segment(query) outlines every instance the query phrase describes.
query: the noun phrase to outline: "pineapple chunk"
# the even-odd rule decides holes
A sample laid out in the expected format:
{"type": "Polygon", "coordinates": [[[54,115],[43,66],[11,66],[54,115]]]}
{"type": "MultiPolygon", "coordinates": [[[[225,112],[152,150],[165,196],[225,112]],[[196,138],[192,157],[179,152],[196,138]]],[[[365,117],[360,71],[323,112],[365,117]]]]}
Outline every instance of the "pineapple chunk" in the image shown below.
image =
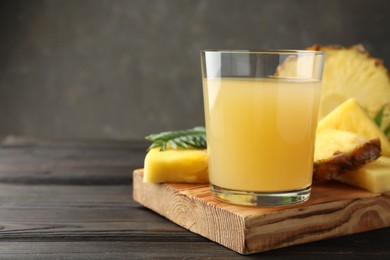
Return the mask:
{"type": "Polygon", "coordinates": [[[355,98],[367,112],[370,118],[374,118],[378,112],[384,105],[385,109],[381,127],[383,131],[390,123],[390,80],[389,73],[381,61],[381,60],[371,57],[362,45],[356,45],[349,48],[345,48],[337,46],[322,46],[316,45],[307,49],[325,51],[326,53],[323,75],[322,93],[319,111],[319,120],[324,117],[339,105],[351,97],[355,98]]]}
{"type": "Polygon", "coordinates": [[[319,133],[325,129],[329,128],[333,128],[341,130],[348,131],[359,134],[367,138],[379,138],[382,146],[382,151],[384,155],[390,155],[390,143],[384,134],[378,127],[372,119],[368,117],[368,116],[354,98],[350,98],[339,106],[320,121],[317,128],[317,133],[319,133]]]}
{"type": "Polygon", "coordinates": [[[182,149],[176,150],[171,149],[161,152],[159,148],[153,148],[146,154],[144,165],[144,176],[143,178],[144,182],[160,183],[163,182],[188,183],[208,183],[208,171],[207,154],[206,150],[189,149],[187,150],[182,149]]]}
{"type": "Polygon", "coordinates": [[[375,193],[381,193],[385,192],[390,191],[390,157],[381,156],[379,159],[372,163],[366,165],[356,170],[354,170],[338,176],[335,179],[339,181],[350,185],[359,187],[375,193]]]}
{"type": "Polygon", "coordinates": [[[318,133],[316,138],[314,160],[314,167],[313,176],[314,180],[328,180],[333,179],[337,176],[344,173],[346,171],[360,167],[360,166],[375,160],[381,155],[381,149],[379,139],[369,139],[357,134],[350,132],[329,128],[318,133]]]}

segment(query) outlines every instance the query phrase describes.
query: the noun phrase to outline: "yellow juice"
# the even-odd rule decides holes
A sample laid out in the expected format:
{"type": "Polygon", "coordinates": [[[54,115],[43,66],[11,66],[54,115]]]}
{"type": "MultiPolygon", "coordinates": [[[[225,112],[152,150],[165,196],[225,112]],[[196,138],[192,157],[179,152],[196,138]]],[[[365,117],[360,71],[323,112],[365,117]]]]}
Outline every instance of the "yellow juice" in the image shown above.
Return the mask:
{"type": "Polygon", "coordinates": [[[306,188],[311,184],[313,165],[314,142],[321,86],[321,81],[290,81],[273,79],[269,80],[262,80],[238,78],[219,78],[217,79],[203,79],[205,112],[209,158],[209,172],[210,182],[214,185],[227,189],[247,191],[261,191],[265,192],[282,191],[287,191],[306,188]]]}

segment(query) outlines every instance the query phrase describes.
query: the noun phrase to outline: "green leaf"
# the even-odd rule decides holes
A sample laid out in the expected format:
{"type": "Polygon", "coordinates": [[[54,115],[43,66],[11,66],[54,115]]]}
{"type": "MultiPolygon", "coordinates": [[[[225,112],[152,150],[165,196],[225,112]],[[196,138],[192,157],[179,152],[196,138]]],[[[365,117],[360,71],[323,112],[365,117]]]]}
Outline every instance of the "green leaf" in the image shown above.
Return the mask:
{"type": "Polygon", "coordinates": [[[390,123],[384,130],[385,135],[389,138],[390,141],[390,123]]]}
{"type": "Polygon", "coordinates": [[[384,113],[386,105],[383,105],[381,109],[379,110],[374,118],[374,120],[378,126],[379,127],[381,127],[383,118],[384,117],[384,113]]]}
{"type": "Polygon", "coordinates": [[[204,127],[197,126],[191,129],[175,131],[168,131],[157,134],[152,134],[145,137],[145,139],[153,142],[148,149],[149,150],[153,148],[160,147],[160,151],[163,151],[167,149],[167,145],[169,145],[171,149],[178,149],[180,148],[185,149],[189,149],[193,148],[198,149],[203,149],[207,148],[206,131],[204,127]]]}

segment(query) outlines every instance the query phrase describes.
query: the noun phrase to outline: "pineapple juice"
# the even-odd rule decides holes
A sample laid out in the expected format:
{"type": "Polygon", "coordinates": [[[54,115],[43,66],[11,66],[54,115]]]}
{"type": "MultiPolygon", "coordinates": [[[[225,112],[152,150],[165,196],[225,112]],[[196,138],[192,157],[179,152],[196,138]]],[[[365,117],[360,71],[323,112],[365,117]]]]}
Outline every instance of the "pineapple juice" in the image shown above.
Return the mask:
{"type": "Polygon", "coordinates": [[[203,87],[209,158],[209,175],[211,183],[222,188],[234,190],[270,192],[279,191],[289,191],[309,187],[311,183],[313,166],[314,140],[317,122],[317,117],[321,88],[321,81],[290,81],[274,79],[265,80],[238,78],[217,78],[215,79],[203,79],[203,87]]]}

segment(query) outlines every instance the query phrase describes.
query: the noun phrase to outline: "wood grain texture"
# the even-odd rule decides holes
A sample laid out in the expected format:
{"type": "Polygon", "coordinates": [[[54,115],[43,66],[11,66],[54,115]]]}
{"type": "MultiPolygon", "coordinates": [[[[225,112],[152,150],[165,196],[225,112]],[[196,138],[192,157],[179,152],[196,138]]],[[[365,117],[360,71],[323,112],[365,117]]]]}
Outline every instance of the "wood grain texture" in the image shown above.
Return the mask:
{"type": "MultiPolygon", "coordinates": [[[[132,168],[142,166],[147,144],[143,141],[119,141],[42,140],[27,138],[10,137],[0,144],[0,259],[249,259],[322,259],[327,256],[336,259],[389,259],[390,251],[389,245],[390,229],[384,229],[310,243],[263,252],[245,257],[186,229],[135,202],[132,197],[132,168]]],[[[186,210],[183,204],[181,210],[186,210]]]]}
{"type": "Polygon", "coordinates": [[[122,185],[131,183],[132,179],[132,171],[137,168],[142,167],[145,154],[148,144],[143,141],[128,141],[124,142],[114,141],[60,141],[40,140],[28,138],[8,137],[0,143],[0,183],[21,184],[52,184],[59,185],[63,184],[88,185],[106,185],[111,184],[122,185]]]}
{"type": "Polygon", "coordinates": [[[102,186],[62,185],[22,185],[0,184],[0,241],[46,241],[50,242],[59,241],[71,241],[75,239],[81,241],[160,241],[170,237],[170,241],[205,241],[205,239],[192,233],[187,232],[180,227],[156,214],[147,210],[131,199],[131,185],[102,186]]]}
{"type": "Polygon", "coordinates": [[[246,207],[227,204],[214,199],[211,195],[208,185],[180,184],[159,184],[143,183],[142,178],[143,170],[135,170],[133,176],[133,194],[134,200],[151,209],[189,230],[212,240],[242,254],[249,254],[299,244],[358,233],[390,226],[390,193],[381,194],[375,194],[339,183],[318,184],[313,186],[311,199],[303,204],[286,207],[246,207]]]}
{"type": "Polygon", "coordinates": [[[388,259],[389,251],[384,249],[388,246],[386,238],[390,233],[388,228],[377,231],[329,240],[325,242],[307,244],[304,246],[289,247],[248,256],[242,256],[215,243],[208,241],[187,241],[185,237],[181,237],[173,242],[166,238],[159,241],[75,241],[23,241],[11,242],[1,241],[0,246],[0,259],[104,259],[202,259],[269,259],[286,260],[297,259],[304,260],[323,259],[330,258],[334,259],[375,260],[381,260],[388,259]],[[360,245],[352,249],[345,246],[354,243],[360,245]],[[378,238],[378,243],[372,243],[370,242],[378,238]]]}

